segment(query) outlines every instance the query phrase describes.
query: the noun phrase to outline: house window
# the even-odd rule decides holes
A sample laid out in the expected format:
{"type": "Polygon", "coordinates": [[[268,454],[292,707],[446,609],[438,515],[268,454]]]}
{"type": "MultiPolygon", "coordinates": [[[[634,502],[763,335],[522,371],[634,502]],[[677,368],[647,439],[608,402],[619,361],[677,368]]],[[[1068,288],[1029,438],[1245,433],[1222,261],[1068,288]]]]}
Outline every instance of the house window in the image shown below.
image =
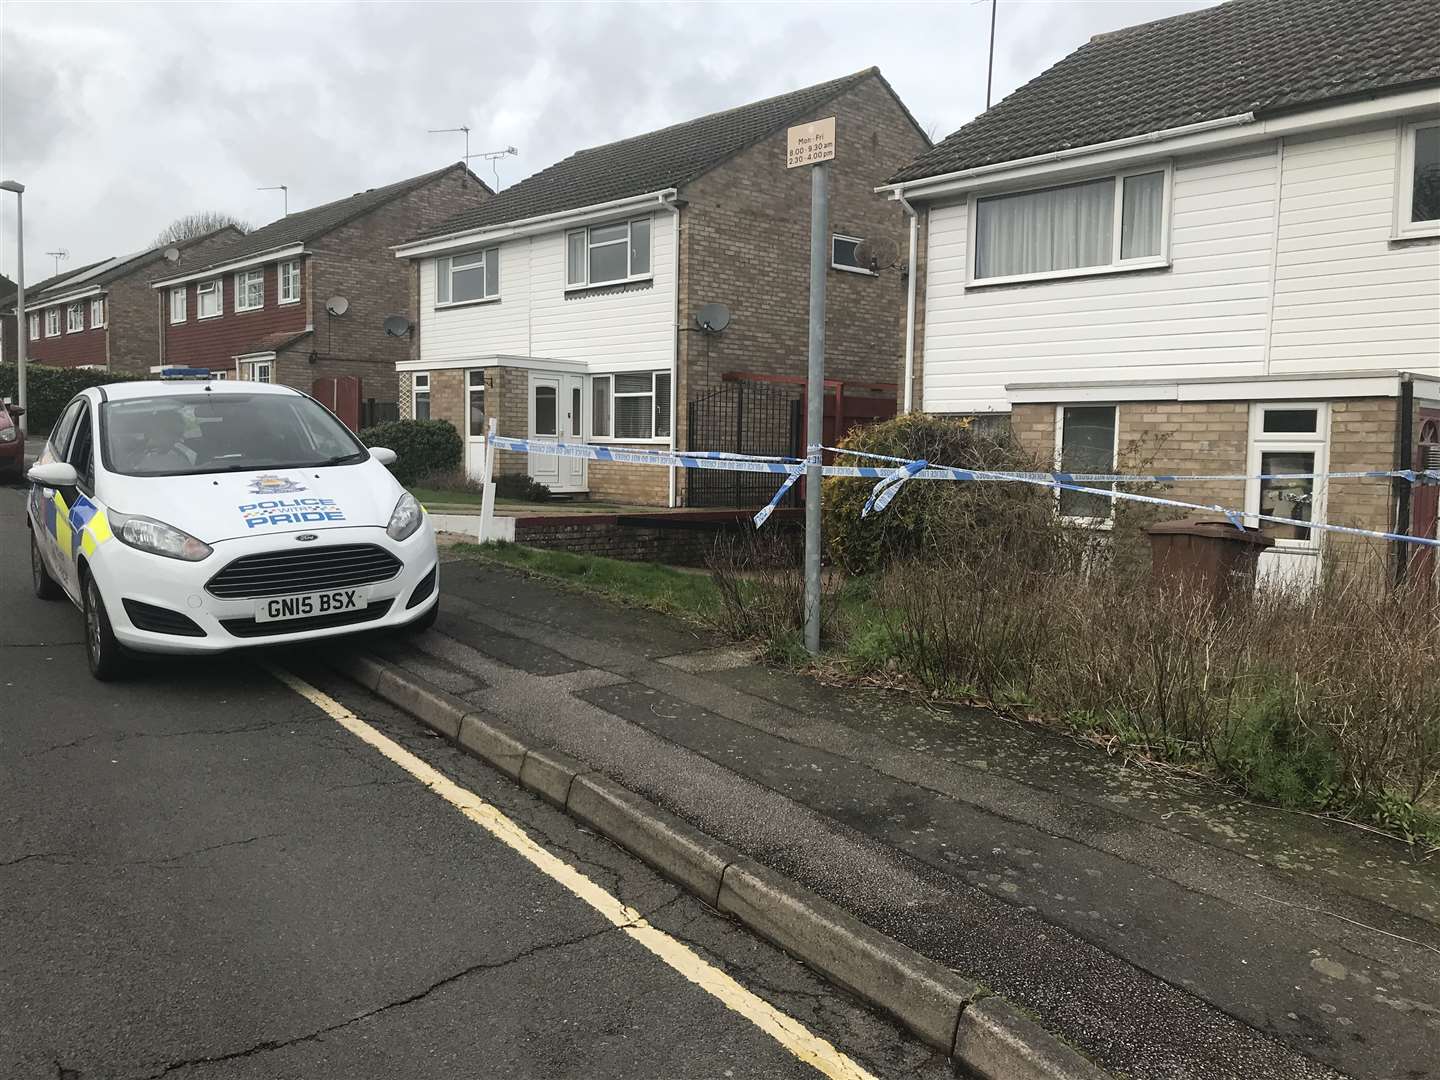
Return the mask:
{"type": "Polygon", "coordinates": [[[566,234],[566,288],[576,288],[620,282],[650,277],[651,272],[651,220],[647,217],[619,223],[574,230],[566,234]]]}
{"type": "Polygon", "coordinates": [[[170,289],[169,297],[170,309],[170,322],[174,324],[185,323],[187,316],[187,291],[185,286],[170,289]]]}
{"type": "Polygon", "coordinates": [[[40,315],[37,313],[28,315],[28,330],[30,340],[38,340],[40,336],[40,315]]]}
{"type": "Polygon", "coordinates": [[[1440,234],[1440,121],[1432,120],[1409,124],[1402,128],[1400,174],[1397,186],[1396,231],[1397,236],[1433,235],[1440,234]]]}
{"type": "MultiPolygon", "coordinates": [[[[1249,481],[1247,487],[1247,512],[1291,519],[1300,523],[1319,521],[1323,492],[1312,475],[1286,478],[1286,474],[1312,474],[1326,471],[1326,414],[1321,404],[1286,405],[1257,405],[1252,408],[1249,473],[1269,478],[1249,481]]],[[[1257,520],[1252,522],[1264,533],[1275,538],[1279,546],[1314,547],[1313,531],[1304,524],[1286,524],[1257,520]]]]}
{"type": "Polygon", "coordinates": [[[239,377],[243,380],[270,384],[273,380],[273,359],[264,359],[264,360],[241,361],[239,377]]]}
{"type": "Polygon", "coordinates": [[[59,336],[61,332],[60,308],[50,308],[45,311],[45,337],[52,337],[59,336]]]}
{"type": "Polygon", "coordinates": [[[283,304],[298,302],[300,298],[300,264],[298,260],[279,263],[278,303],[283,304]]]}
{"type": "Polygon", "coordinates": [[[973,205],[973,244],[972,281],[986,283],[1054,276],[1068,276],[1100,270],[1163,265],[1166,236],[1166,193],[1169,177],[1168,169],[1152,169],[1037,190],[976,198],[973,205]]]}
{"type": "Polygon", "coordinates": [[[832,269],[875,276],[875,272],[867,264],[863,264],[856,258],[856,251],[862,240],[858,238],[834,234],[832,238],[832,269]]]}
{"type": "Polygon", "coordinates": [[[645,440],[668,437],[670,430],[670,403],[671,391],[670,372],[621,373],[592,380],[592,435],[599,437],[612,437],[619,440],[645,440]]]}
{"type": "Polygon", "coordinates": [[[236,312],[261,309],[264,305],[264,274],[263,269],[258,268],[239,272],[234,275],[235,307],[236,312]]]}
{"type": "MultiPolygon", "coordinates": [[[[1100,406],[1061,406],[1058,410],[1056,469],[1068,473],[1115,473],[1117,450],[1117,407],[1112,405],[1100,406]]],[[[1058,495],[1060,512],[1063,517],[1087,524],[1104,524],[1112,520],[1114,500],[1106,496],[1061,489],[1058,495]]],[[[1114,484],[1087,481],[1082,486],[1113,490],[1114,484]]]]}
{"type": "Polygon", "coordinates": [[[499,293],[499,247],[493,247],[480,251],[436,259],[436,301],[437,305],[466,303],[497,298],[499,293]]]}
{"type": "Polygon", "coordinates": [[[469,435],[473,438],[481,437],[485,432],[485,370],[470,370],[467,374],[467,396],[469,435]]]}
{"type": "Polygon", "coordinates": [[[78,302],[67,305],[66,312],[66,333],[82,332],[85,328],[83,304],[78,302]]]}
{"type": "Polygon", "coordinates": [[[91,305],[90,319],[92,328],[99,328],[105,326],[105,301],[102,297],[92,300],[91,305]]]}
{"type": "Polygon", "coordinates": [[[412,375],[412,418],[418,420],[430,420],[430,403],[431,397],[430,374],[421,372],[412,375]]]}
{"type": "Polygon", "coordinates": [[[197,299],[197,319],[203,319],[220,316],[223,312],[223,296],[222,283],[218,279],[199,284],[196,289],[197,299]]]}

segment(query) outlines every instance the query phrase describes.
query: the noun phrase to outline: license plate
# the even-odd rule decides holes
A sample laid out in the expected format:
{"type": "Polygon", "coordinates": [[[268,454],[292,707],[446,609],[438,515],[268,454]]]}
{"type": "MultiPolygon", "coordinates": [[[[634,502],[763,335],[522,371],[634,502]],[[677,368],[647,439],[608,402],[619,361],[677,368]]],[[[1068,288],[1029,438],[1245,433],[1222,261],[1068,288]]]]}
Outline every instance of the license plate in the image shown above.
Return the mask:
{"type": "Polygon", "coordinates": [[[329,615],[364,609],[368,603],[369,589],[356,588],[268,598],[256,601],[254,616],[256,622],[270,622],[329,615]]]}

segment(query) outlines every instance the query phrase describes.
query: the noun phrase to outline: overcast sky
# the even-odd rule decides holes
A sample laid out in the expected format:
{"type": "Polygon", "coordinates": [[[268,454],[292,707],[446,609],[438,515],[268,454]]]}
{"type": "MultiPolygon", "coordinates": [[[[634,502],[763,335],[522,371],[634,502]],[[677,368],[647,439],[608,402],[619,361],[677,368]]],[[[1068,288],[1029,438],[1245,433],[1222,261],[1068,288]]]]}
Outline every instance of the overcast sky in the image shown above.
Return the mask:
{"type": "MultiPolygon", "coordinates": [[[[286,183],[293,211],[436,168],[461,157],[462,135],[427,135],[427,129],[470,124],[472,152],[515,146],[520,154],[498,163],[503,187],[579,149],[877,65],[933,138],[946,135],[983,110],[990,4],[982,0],[930,3],[613,4],[341,3],[39,3],[5,0],[0,6],[0,174],[26,184],[26,279],[32,283],[54,272],[47,250],[68,249],[62,268],[144,248],[175,216],[201,209],[225,210],[257,226],[281,216],[281,194],[255,188],[286,183]]],[[[1204,6],[1210,0],[999,0],[995,69],[996,101],[1097,33],[1204,6]]],[[[15,276],[14,196],[0,192],[0,272],[15,276]]],[[[489,162],[475,161],[476,171],[491,180],[489,162]]]]}

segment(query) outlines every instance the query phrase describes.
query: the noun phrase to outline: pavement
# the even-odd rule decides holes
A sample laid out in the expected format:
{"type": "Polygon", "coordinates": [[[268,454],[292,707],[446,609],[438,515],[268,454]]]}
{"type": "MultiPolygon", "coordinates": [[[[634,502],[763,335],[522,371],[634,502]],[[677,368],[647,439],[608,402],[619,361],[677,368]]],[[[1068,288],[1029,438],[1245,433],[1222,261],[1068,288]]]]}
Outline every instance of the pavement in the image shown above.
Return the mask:
{"type": "Polygon", "coordinates": [[[904,944],[1007,997],[1114,1074],[1138,1077],[1440,1077],[1440,874],[1434,861],[1396,841],[1337,824],[1247,804],[1211,787],[1134,766],[1055,734],[974,710],[937,709],[881,691],[838,690],[760,666],[746,653],[678,620],[614,605],[482,562],[457,561],[443,567],[443,612],[434,633],[380,647],[379,654],[543,744],[569,754],[762,864],[799,882],[904,944]]]}
{"type": "Polygon", "coordinates": [[[436,1076],[638,1078],[796,1078],[820,1075],[809,1059],[665,962],[567,888],[266,670],[280,664],[383,736],[520,826],[540,848],[643,915],[649,923],[872,1076],[935,1079],[952,1074],[943,1059],[889,1022],[576,823],[299,650],[147,664],[127,683],[98,685],[85,672],[78,614],[66,603],[43,603],[30,595],[21,490],[0,488],[0,922],[0,1075],[8,1080],[198,1078],[432,1078],[436,1076]]]}

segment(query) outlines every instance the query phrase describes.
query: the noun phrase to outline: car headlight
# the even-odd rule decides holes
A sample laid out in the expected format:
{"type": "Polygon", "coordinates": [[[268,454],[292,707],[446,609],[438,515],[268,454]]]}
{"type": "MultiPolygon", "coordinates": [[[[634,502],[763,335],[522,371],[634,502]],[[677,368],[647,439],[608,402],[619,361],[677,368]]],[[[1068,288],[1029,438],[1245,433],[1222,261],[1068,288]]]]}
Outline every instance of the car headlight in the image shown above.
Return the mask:
{"type": "Polygon", "coordinates": [[[112,532],[117,538],[129,546],[161,556],[192,562],[202,561],[213,553],[210,546],[177,528],[148,517],[127,515],[109,510],[108,517],[112,532]]]}
{"type": "Polygon", "coordinates": [[[423,518],[423,510],[419,502],[407,491],[398,500],[393,510],[386,532],[394,540],[401,541],[413,534],[419,527],[423,518]]]}

